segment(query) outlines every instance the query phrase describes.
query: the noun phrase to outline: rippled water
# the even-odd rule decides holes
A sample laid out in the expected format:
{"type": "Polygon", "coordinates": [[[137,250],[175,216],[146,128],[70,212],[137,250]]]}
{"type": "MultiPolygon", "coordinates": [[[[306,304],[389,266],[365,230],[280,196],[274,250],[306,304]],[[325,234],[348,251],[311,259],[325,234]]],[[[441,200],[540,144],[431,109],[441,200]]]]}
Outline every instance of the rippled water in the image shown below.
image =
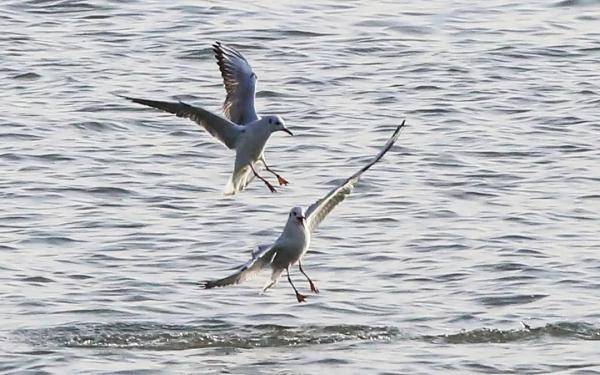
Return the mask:
{"type": "MultiPolygon", "coordinates": [[[[600,224],[600,86],[600,2],[579,0],[523,2],[430,2],[390,3],[316,1],[309,5],[291,1],[249,4],[148,1],[8,1],[0,4],[0,70],[3,110],[0,119],[0,370],[47,372],[314,373],[330,368],[355,373],[505,372],[536,373],[565,370],[599,372],[600,224]],[[297,137],[273,136],[266,155],[292,184],[274,196],[257,182],[233,200],[220,195],[231,168],[230,153],[191,122],[128,103],[114,94],[187,101],[217,111],[225,94],[209,45],[216,40],[235,45],[250,59],[259,78],[258,111],[281,114],[297,137]],[[310,204],[364,163],[404,117],[410,124],[395,147],[321,227],[303,264],[322,292],[299,305],[285,281],[264,296],[258,293],[264,278],[231,289],[201,290],[196,282],[224,274],[247,258],[253,246],[275,239],[291,206],[310,204]]],[[[304,280],[294,271],[298,286],[307,290],[304,280]]]]}

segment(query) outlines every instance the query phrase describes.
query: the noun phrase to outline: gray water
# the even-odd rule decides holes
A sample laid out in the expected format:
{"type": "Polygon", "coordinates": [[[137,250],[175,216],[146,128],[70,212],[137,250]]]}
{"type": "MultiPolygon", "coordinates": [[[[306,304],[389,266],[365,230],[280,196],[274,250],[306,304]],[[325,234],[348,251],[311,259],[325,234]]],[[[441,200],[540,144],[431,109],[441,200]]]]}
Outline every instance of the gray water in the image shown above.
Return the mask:
{"type": "MultiPolygon", "coordinates": [[[[320,0],[307,5],[294,1],[250,4],[161,1],[8,1],[0,4],[0,69],[2,114],[0,120],[0,368],[3,372],[70,373],[316,373],[324,370],[363,373],[501,372],[505,373],[600,372],[600,213],[600,2],[577,0],[524,2],[414,1],[407,4],[320,0]],[[219,112],[225,92],[209,46],[217,39],[238,47],[251,62],[259,78],[257,108],[261,113],[280,113],[297,136],[273,135],[266,156],[292,183],[273,195],[257,181],[234,199],[221,196],[232,165],[231,153],[192,122],[127,102],[114,94],[189,102],[219,112]],[[307,206],[364,164],[405,117],[408,125],[394,149],[364,177],[350,197],[321,225],[303,264],[322,292],[299,305],[285,279],[267,294],[258,294],[268,274],[238,287],[202,290],[197,282],[225,275],[246,259],[257,244],[268,243],[278,236],[291,206],[307,206]]],[[[295,268],[292,274],[301,291],[309,293],[307,284],[295,268]]]]}

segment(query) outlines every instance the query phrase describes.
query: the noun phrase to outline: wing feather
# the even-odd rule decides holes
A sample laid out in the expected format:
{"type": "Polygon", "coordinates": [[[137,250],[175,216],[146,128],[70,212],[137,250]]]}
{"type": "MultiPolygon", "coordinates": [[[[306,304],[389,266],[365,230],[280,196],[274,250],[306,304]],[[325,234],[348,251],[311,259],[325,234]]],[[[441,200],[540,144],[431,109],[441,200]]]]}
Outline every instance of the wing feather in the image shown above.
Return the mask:
{"type": "Polygon", "coordinates": [[[250,65],[244,56],[236,50],[217,41],[213,46],[213,50],[222,76],[227,95],[223,105],[224,115],[236,124],[243,125],[249,123],[258,119],[254,106],[256,77],[250,65]]]}
{"type": "Polygon", "coordinates": [[[250,279],[263,269],[269,267],[276,253],[276,248],[272,245],[262,245],[252,252],[252,257],[249,261],[242,265],[238,271],[233,274],[221,279],[211,280],[203,282],[202,286],[206,289],[217,287],[221,287],[238,284],[250,279]]]}
{"type": "Polygon", "coordinates": [[[392,147],[400,134],[400,130],[405,126],[405,120],[396,129],[381,151],[366,165],[357,172],[347,179],[341,184],[332,190],[323,198],[309,206],[305,214],[309,230],[312,232],[337,205],[344,200],[346,196],[350,194],[354,186],[358,181],[363,173],[379,161],[392,147]]]}
{"type": "Polygon", "coordinates": [[[209,133],[231,149],[234,149],[239,136],[242,132],[243,128],[230,121],[199,107],[192,106],[182,102],[172,102],[158,101],[128,97],[122,97],[136,103],[152,107],[170,113],[174,114],[179,117],[188,118],[205,128],[209,133]]]}

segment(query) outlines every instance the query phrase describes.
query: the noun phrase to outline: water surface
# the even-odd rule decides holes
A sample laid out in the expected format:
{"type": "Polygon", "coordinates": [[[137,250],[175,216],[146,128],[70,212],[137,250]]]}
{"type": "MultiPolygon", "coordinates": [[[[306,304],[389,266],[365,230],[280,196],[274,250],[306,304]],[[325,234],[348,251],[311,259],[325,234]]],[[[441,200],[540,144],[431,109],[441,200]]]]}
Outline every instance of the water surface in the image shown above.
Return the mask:
{"type": "MultiPolygon", "coordinates": [[[[248,4],[148,1],[6,1],[0,4],[0,75],[3,85],[0,124],[0,370],[8,372],[91,373],[133,372],[138,373],[314,373],[332,368],[354,373],[500,372],[504,373],[599,372],[600,224],[599,161],[600,1],[472,2],[338,2],[319,0],[308,5],[293,1],[248,4]],[[249,58],[258,76],[257,110],[282,115],[297,136],[273,135],[266,156],[292,183],[274,196],[258,182],[233,199],[220,195],[231,169],[231,153],[191,122],[127,102],[114,94],[190,102],[218,112],[225,92],[209,46],[217,39],[236,46],[249,58]],[[231,289],[201,290],[197,282],[224,274],[247,258],[255,246],[275,239],[292,205],[309,205],[362,165],[405,117],[409,124],[393,151],[360,182],[352,195],[321,225],[303,265],[322,291],[300,306],[284,280],[268,294],[258,294],[265,277],[231,289]]],[[[309,287],[294,269],[295,282],[305,292],[309,287]]]]}

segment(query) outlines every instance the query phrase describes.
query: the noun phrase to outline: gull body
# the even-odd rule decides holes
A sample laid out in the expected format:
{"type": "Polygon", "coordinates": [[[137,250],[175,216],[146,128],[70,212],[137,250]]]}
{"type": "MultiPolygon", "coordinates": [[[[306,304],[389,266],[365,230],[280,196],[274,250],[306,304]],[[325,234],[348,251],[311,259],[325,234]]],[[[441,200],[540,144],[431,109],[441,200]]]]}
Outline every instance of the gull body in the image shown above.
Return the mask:
{"type": "MultiPolygon", "coordinates": [[[[255,165],[260,163],[268,168],[264,155],[264,151],[266,144],[272,133],[279,131],[284,131],[292,134],[285,126],[284,120],[279,116],[265,116],[245,125],[240,131],[235,147],[236,154],[233,171],[224,191],[224,195],[232,195],[244,189],[251,181],[256,176],[262,179],[262,177],[255,172],[255,165]]],[[[277,175],[280,180],[280,184],[288,184],[282,177],[277,175]]],[[[266,184],[273,193],[275,189],[269,184],[266,184]]]]}
{"type": "Polygon", "coordinates": [[[252,70],[247,60],[236,50],[218,42],[213,45],[213,50],[222,75],[227,95],[223,105],[225,118],[204,109],[181,102],[173,102],[159,101],[123,96],[123,97],[136,103],[152,107],[184,118],[188,118],[202,126],[212,135],[230,149],[235,150],[236,154],[233,171],[224,191],[224,195],[232,195],[243,190],[255,177],[261,179],[272,193],[277,190],[267,180],[258,173],[259,166],[263,166],[269,172],[275,175],[280,185],[288,185],[285,179],[270,168],[266,161],[264,154],[264,149],[268,140],[273,132],[284,131],[293,136],[291,131],[285,127],[285,122],[280,116],[274,115],[258,116],[254,108],[254,104],[257,76],[252,70]]]}
{"type": "Polygon", "coordinates": [[[282,272],[286,271],[288,280],[294,290],[298,302],[305,302],[306,296],[298,292],[290,277],[290,267],[297,263],[300,271],[308,280],[311,291],[315,293],[319,292],[313,282],[304,271],[302,267],[302,259],[309,247],[313,232],[329,213],[350,194],[354,186],[359,180],[362,174],[379,161],[392,147],[405,123],[403,121],[396,129],[381,151],[365,166],[331,191],[324,197],[311,205],[305,211],[300,207],[295,207],[291,209],[285,226],[281,234],[272,245],[262,245],[252,252],[252,258],[240,267],[238,271],[231,275],[221,279],[207,281],[202,284],[206,289],[238,284],[253,277],[261,270],[271,268],[272,272],[270,279],[263,288],[263,292],[276,284],[282,272]]]}
{"type": "Polygon", "coordinates": [[[273,245],[274,251],[274,255],[271,262],[272,272],[271,281],[262,289],[265,290],[276,284],[279,277],[282,272],[298,262],[308,250],[311,238],[311,234],[306,225],[306,219],[303,211],[301,207],[294,207],[290,212],[285,226],[281,234],[273,245]]]}

